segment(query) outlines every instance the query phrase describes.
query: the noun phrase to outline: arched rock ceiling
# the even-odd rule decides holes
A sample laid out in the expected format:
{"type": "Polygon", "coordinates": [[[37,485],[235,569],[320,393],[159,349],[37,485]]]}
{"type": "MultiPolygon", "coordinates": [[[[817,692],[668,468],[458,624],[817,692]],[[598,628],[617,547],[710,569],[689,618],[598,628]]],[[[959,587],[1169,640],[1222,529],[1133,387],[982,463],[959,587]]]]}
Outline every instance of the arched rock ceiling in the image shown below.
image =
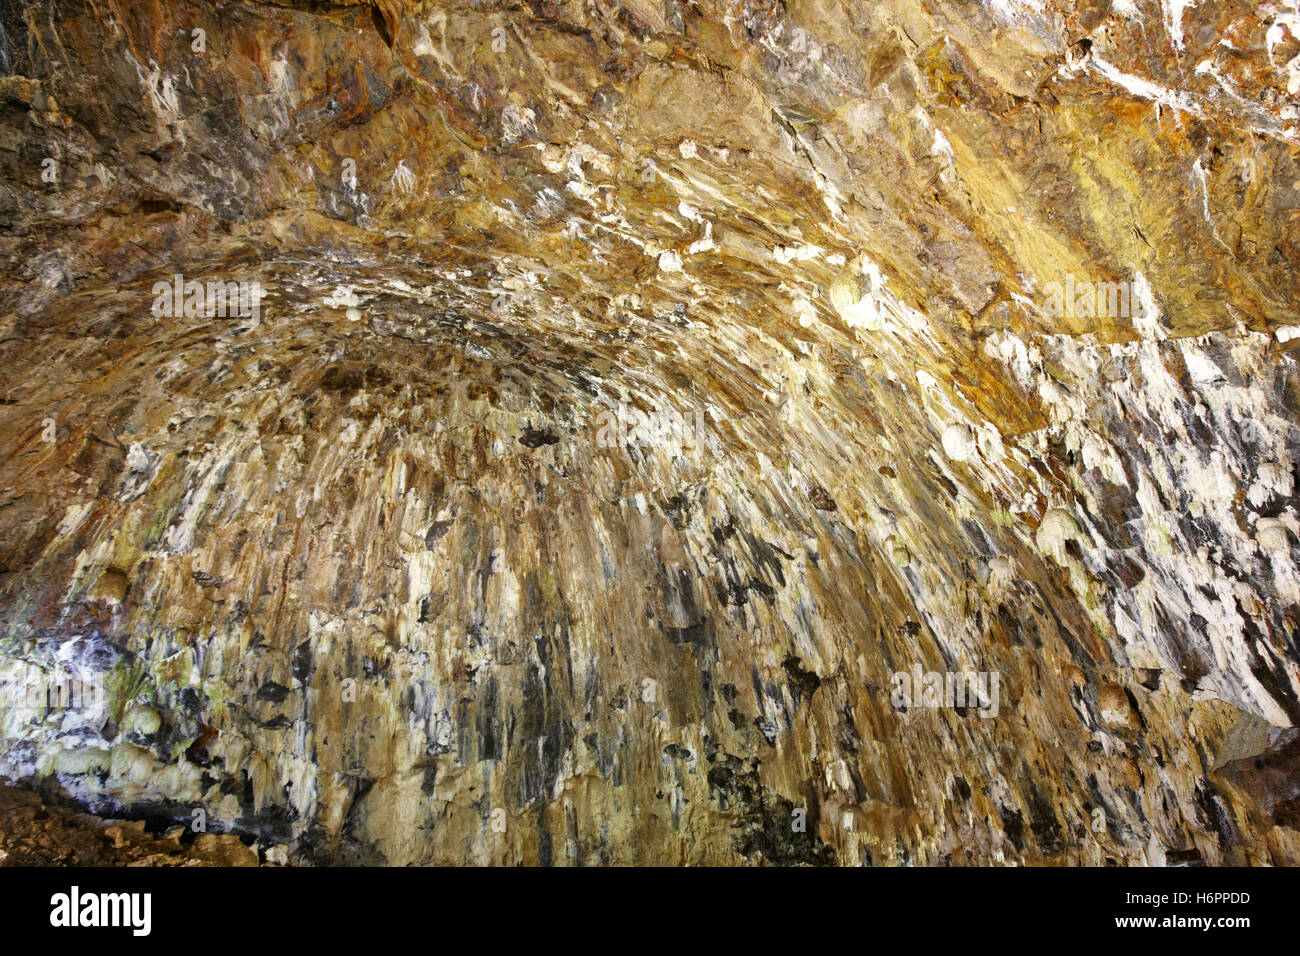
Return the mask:
{"type": "Polygon", "coordinates": [[[43,0],[0,13],[1,432],[0,491],[0,691],[12,705],[32,668],[67,659],[104,676],[105,714],[3,712],[0,775],[53,787],[94,808],[184,822],[195,812],[301,861],[653,863],[1295,862],[1300,600],[1294,495],[1300,29],[1295,2],[759,2],[311,3],[43,0]],[[999,713],[892,706],[892,674],[913,669],[1000,674],[999,713]],[[263,284],[260,320],[154,315],[152,287],[174,277],[263,284]],[[1053,317],[1043,294],[1067,276],[1130,283],[1155,312],[1144,319],[1053,317]],[[601,428],[619,408],[686,418],[693,431],[608,440],[601,428]]]}

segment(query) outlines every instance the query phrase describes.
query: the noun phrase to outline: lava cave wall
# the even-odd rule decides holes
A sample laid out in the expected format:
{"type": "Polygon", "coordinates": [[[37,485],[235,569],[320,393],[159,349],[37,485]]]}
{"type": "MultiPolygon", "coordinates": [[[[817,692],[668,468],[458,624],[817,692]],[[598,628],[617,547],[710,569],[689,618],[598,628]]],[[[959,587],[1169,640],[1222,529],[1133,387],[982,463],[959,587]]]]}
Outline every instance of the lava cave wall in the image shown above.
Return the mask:
{"type": "Polygon", "coordinates": [[[6,4],[0,25],[0,778],[54,789],[95,811],[236,832],[301,863],[1293,863],[1300,859],[1300,518],[1296,511],[1300,244],[1300,14],[1295,3],[648,0],[532,3],[44,0],[6,4]],[[997,711],[895,706],[892,675],[913,670],[997,673],[997,711]],[[178,277],[264,287],[257,314],[160,314],[157,287],[178,277]],[[34,678],[62,666],[96,677],[107,693],[100,710],[25,707],[34,678]],[[1130,310],[1049,307],[1049,288],[1071,279],[1131,289],[1130,310]]]}

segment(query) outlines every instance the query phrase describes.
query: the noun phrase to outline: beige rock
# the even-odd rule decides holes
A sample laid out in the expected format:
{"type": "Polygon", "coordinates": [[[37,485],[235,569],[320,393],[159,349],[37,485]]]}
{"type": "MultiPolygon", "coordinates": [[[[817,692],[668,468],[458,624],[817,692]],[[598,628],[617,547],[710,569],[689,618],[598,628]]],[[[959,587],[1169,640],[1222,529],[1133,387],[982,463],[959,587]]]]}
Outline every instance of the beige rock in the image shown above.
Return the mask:
{"type": "Polygon", "coordinates": [[[126,573],[119,568],[109,567],[101,574],[88,595],[91,600],[105,601],[112,605],[121,605],[125,599],[129,589],[129,579],[126,573]]]}
{"type": "Polygon", "coordinates": [[[1138,717],[1124,688],[1115,684],[1107,684],[1101,688],[1099,699],[1101,715],[1108,724],[1127,730],[1136,730],[1138,723],[1138,717]]]}

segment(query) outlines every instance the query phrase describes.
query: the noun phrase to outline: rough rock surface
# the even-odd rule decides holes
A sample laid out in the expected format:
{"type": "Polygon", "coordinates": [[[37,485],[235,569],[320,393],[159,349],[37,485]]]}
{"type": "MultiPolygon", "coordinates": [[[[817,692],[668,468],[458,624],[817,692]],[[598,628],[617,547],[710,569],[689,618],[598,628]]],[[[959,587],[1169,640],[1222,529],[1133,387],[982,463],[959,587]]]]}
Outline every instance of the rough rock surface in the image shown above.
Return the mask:
{"type": "Polygon", "coordinates": [[[186,823],[201,809],[214,830],[283,846],[293,862],[821,864],[1300,862],[1294,726],[1300,718],[1300,527],[1295,495],[1300,444],[1300,15],[1296,1],[1162,0],[538,0],[524,2],[14,0],[0,14],[0,778],[56,785],[97,813],[186,823]],[[997,712],[895,705],[892,675],[914,669],[998,674],[997,712]],[[261,284],[268,294],[247,319],[171,309],[154,288],[182,279],[261,284]],[[101,708],[31,708],[32,681],[61,667],[105,689],[101,708]],[[1068,280],[1124,283],[1142,309],[1048,308],[1048,287],[1068,280]],[[610,430],[620,409],[687,428],[610,430]]]}
{"type": "Polygon", "coordinates": [[[232,834],[193,834],[183,825],[172,826],[163,836],[150,835],[144,821],[106,821],[56,803],[48,806],[37,793],[0,786],[0,866],[257,866],[259,854],[232,834]]]}

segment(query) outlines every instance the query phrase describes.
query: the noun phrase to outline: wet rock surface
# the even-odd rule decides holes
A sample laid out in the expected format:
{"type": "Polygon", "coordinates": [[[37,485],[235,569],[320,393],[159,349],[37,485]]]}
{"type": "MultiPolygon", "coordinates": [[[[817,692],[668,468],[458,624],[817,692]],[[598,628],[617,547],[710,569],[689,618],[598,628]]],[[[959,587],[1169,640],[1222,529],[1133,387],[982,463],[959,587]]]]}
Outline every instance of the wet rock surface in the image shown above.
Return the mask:
{"type": "Polygon", "coordinates": [[[1292,731],[1300,715],[1300,524],[1295,505],[1300,323],[1300,16],[1294,3],[819,2],[239,3],[45,0],[6,5],[0,31],[0,778],[60,789],[100,816],[192,822],[305,863],[711,864],[1290,863],[1300,861],[1292,731]],[[898,675],[982,674],[997,701],[899,703],[898,675]],[[92,706],[54,706],[32,694],[55,674],[75,674],[92,706]]]}

